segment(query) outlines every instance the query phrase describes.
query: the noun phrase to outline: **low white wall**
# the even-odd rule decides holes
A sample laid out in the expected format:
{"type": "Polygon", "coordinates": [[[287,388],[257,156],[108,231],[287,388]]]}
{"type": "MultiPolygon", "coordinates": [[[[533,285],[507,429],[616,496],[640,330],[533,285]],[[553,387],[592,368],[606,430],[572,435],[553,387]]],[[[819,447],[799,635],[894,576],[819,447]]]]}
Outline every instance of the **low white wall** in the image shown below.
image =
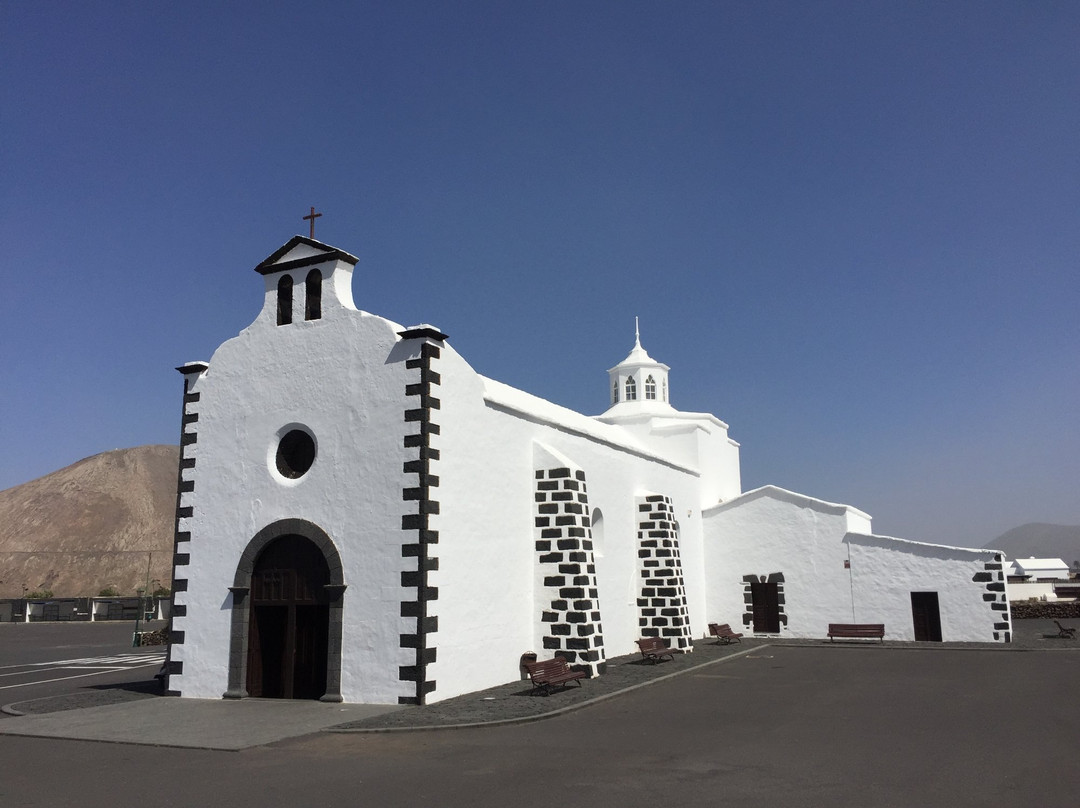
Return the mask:
{"type": "Polygon", "coordinates": [[[1041,600],[1052,601],[1058,600],[1054,590],[1054,584],[1049,582],[1032,582],[1028,583],[1007,583],[1008,601],[1025,601],[1033,598],[1041,600]]]}
{"type": "Polygon", "coordinates": [[[886,639],[915,641],[911,599],[912,592],[937,592],[943,641],[1001,642],[1011,630],[1000,557],[995,551],[940,546],[881,536],[850,533],[844,540],[851,549],[851,582],[856,622],[883,622],[886,627],[886,639]]]}
{"type": "Polygon", "coordinates": [[[886,639],[914,641],[911,592],[938,592],[943,641],[1004,642],[1011,632],[1000,559],[995,551],[945,547],[849,531],[851,526],[869,526],[869,517],[857,510],[767,486],[705,512],[706,564],[710,620],[753,628],[744,576],[783,576],[781,637],[825,638],[829,623],[885,623],[886,639]]]}

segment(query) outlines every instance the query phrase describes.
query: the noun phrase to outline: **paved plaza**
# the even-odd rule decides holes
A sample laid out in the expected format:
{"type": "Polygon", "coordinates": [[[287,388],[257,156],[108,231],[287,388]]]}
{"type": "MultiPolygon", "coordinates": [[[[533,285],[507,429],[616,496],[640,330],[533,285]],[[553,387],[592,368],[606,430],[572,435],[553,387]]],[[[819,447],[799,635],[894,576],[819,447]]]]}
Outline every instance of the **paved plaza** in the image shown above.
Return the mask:
{"type": "MultiPolygon", "coordinates": [[[[145,698],[125,703],[23,717],[110,726],[117,735],[161,722],[166,739],[173,729],[205,727],[205,738],[218,731],[216,715],[227,715],[234,738],[255,740],[229,752],[155,746],[150,729],[140,744],[0,735],[0,756],[21,762],[0,779],[0,804],[110,806],[150,800],[156,805],[236,805],[527,806],[547,804],[622,806],[645,802],[709,805],[748,801],[771,806],[1018,806],[1072,803],[1080,781],[1075,765],[1080,716],[1073,694],[1080,677],[1080,644],[1047,640],[1009,649],[828,643],[755,644],[712,651],[704,646],[673,665],[641,666],[627,659],[620,675],[645,679],[602,694],[601,679],[547,698],[529,697],[520,686],[508,686],[504,698],[474,693],[479,709],[494,717],[493,702],[534,704],[537,714],[579,705],[546,719],[469,728],[402,732],[325,731],[322,726],[387,727],[394,722],[354,716],[344,723],[331,713],[345,705],[303,705],[323,717],[298,729],[308,735],[261,741],[258,728],[288,720],[295,703],[264,701],[244,704],[145,698]]],[[[4,718],[0,732],[14,732],[22,718],[4,718]]]]}

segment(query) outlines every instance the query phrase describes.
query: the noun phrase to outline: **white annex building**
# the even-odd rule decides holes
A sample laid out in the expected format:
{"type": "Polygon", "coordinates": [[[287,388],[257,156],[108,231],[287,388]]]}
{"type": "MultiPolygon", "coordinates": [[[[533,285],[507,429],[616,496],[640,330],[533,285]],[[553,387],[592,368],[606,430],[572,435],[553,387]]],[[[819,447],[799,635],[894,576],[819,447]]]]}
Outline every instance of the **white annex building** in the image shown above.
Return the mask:
{"type": "Polygon", "coordinates": [[[603,673],[607,658],[635,652],[635,639],[655,636],[687,651],[713,621],[760,636],[824,638],[829,623],[884,623],[886,640],[1009,641],[1011,630],[1001,558],[995,551],[944,547],[873,535],[867,513],[769,486],[742,492],[738,446],[717,416],[674,409],[668,366],[651,358],[637,340],[628,356],[608,371],[606,413],[588,417],[477,374],[435,326],[404,327],[353,306],[353,255],[298,235],[256,267],[265,280],[265,305],[254,323],[218,348],[209,362],[183,365],[184,397],[168,692],[200,698],[259,696],[376,703],[428,703],[518,679],[521,654],[560,655],[594,675],[603,673]]]}

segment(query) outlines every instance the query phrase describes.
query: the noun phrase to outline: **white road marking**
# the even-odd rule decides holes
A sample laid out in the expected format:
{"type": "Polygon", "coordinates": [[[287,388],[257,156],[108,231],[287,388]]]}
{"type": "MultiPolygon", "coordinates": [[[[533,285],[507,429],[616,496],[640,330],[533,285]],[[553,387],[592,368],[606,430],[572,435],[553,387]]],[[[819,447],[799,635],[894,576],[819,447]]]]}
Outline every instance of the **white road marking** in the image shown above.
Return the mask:
{"type": "Polygon", "coordinates": [[[105,665],[118,665],[139,666],[151,660],[163,660],[165,656],[164,651],[154,653],[131,653],[111,656],[93,657],[20,664],[14,665],[0,666],[0,670],[15,668],[71,667],[105,665]]]}
{"type": "MultiPolygon", "coordinates": [[[[16,684],[0,686],[0,690],[31,686],[79,678],[101,675],[119,670],[124,670],[129,668],[110,668],[108,669],[98,670],[91,672],[44,680],[38,680],[16,684]]],[[[149,667],[150,665],[136,667],[149,667]]]]}
{"type": "Polygon", "coordinates": [[[151,653],[131,653],[111,656],[95,657],[5,666],[1,668],[10,672],[0,673],[0,677],[25,676],[45,671],[80,670],[87,672],[41,680],[37,680],[0,686],[0,690],[30,686],[147,667],[158,667],[165,661],[165,652],[151,653]]]}

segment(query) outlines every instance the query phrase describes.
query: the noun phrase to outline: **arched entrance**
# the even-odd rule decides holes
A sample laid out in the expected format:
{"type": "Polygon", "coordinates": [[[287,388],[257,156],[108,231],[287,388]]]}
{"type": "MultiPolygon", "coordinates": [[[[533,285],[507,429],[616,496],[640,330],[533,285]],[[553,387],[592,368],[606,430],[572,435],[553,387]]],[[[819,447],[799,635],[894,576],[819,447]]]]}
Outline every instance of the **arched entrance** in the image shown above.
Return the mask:
{"type": "Polygon", "coordinates": [[[317,699],[325,694],[326,685],[329,608],[325,586],[330,583],[327,563],[318,548],[302,536],[291,535],[277,538],[262,551],[256,560],[251,582],[247,677],[247,692],[254,697],[298,699],[317,699]]]}
{"type": "Polygon", "coordinates": [[[340,701],[342,604],[345,589],[340,558],[332,541],[319,527],[305,520],[289,519],[273,523],[259,532],[249,543],[238,564],[232,588],[232,610],[228,698],[259,697],[340,701]]]}

